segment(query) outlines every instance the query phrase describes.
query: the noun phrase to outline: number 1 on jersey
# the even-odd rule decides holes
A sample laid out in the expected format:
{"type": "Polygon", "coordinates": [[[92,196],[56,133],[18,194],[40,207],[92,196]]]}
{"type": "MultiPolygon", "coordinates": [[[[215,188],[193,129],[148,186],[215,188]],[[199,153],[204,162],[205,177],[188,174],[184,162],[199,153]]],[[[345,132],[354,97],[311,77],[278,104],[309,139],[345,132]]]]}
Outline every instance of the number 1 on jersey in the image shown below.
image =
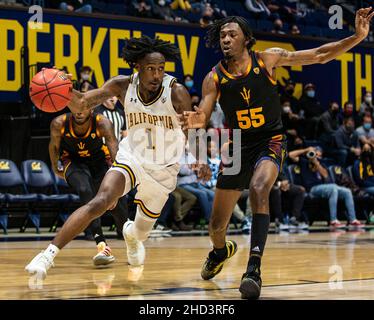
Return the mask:
{"type": "Polygon", "coordinates": [[[148,141],[147,149],[149,149],[154,150],[155,148],[153,143],[152,134],[152,129],[148,128],[146,128],[146,130],[148,141]]]}

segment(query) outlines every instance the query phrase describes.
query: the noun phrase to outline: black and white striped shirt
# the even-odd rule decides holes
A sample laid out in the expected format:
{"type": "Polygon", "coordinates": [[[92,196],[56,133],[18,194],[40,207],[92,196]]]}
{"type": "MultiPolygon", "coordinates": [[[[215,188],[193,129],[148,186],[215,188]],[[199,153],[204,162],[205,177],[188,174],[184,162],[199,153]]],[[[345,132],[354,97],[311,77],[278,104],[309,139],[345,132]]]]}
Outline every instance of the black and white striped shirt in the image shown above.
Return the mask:
{"type": "Polygon", "coordinates": [[[121,104],[117,102],[114,109],[112,110],[108,109],[103,105],[98,106],[95,110],[97,112],[104,115],[107,118],[112,122],[114,129],[114,133],[119,143],[120,140],[121,142],[122,136],[121,131],[126,130],[126,126],[125,115],[123,108],[121,104]]]}

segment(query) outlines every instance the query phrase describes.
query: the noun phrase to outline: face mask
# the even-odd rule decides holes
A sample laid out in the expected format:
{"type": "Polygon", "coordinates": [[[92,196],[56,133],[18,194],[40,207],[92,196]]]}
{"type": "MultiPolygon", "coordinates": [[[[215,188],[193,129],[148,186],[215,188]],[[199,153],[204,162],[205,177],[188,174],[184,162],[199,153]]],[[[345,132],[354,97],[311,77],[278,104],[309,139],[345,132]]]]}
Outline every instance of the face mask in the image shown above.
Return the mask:
{"type": "Polygon", "coordinates": [[[282,29],[282,27],[280,25],[276,24],[275,26],[274,24],[274,29],[278,31],[282,29]]]}
{"type": "Polygon", "coordinates": [[[365,96],[365,102],[369,104],[373,103],[372,102],[372,97],[371,96],[367,96],[366,98],[365,96]]]}
{"type": "Polygon", "coordinates": [[[84,73],[86,74],[81,74],[81,79],[85,81],[89,79],[89,74],[84,73]]]}
{"type": "Polygon", "coordinates": [[[283,108],[283,112],[287,114],[291,111],[291,110],[290,106],[284,106],[283,108]]]}
{"type": "Polygon", "coordinates": [[[336,115],[337,113],[338,115],[339,109],[333,109],[331,110],[332,114],[336,115]]]}
{"type": "Polygon", "coordinates": [[[353,110],[345,110],[344,113],[345,115],[349,115],[349,116],[353,114],[353,110]]]}
{"type": "Polygon", "coordinates": [[[186,87],[190,89],[191,88],[193,87],[194,83],[194,81],[192,80],[189,80],[185,81],[185,83],[186,87]]]}
{"type": "Polygon", "coordinates": [[[165,6],[165,1],[161,0],[157,3],[161,6],[165,6]]]}
{"type": "Polygon", "coordinates": [[[315,91],[314,90],[310,90],[306,92],[307,96],[311,98],[314,98],[315,96],[315,91]]]}
{"type": "Polygon", "coordinates": [[[365,130],[370,130],[372,126],[371,123],[364,123],[363,126],[365,130]]]}
{"type": "Polygon", "coordinates": [[[350,125],[347,125],[346,127],[346,131],[349,132],[353,132],[354,131],[354,127],[350,125]]]}

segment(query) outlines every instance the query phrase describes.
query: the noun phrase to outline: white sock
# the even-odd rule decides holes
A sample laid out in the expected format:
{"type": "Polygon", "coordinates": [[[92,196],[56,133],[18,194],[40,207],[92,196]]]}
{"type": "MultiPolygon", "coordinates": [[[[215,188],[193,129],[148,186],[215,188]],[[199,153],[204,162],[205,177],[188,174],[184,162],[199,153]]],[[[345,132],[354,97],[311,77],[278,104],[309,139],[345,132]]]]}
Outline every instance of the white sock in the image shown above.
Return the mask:
{"type": "Polygon", "coordinates": [[[143,241],[147,240],[148,237],[153,228],[154,224],[156,223],[157,219],[153,219],[146,216],[144,214],[138,206],[136,215],[134,223],[130,226],[128,231],[127,231],[130,236],[138,240],[143,242],[143,241]]]}
{"type": "Polygon", "coordinates": [[[55,256],[56,257],[60,250],[58,247],[52,244],[49,244],[49,245],[45,251],[44,250],[44,255],[48,257],[50,260],[54,260],[55,256]]]}

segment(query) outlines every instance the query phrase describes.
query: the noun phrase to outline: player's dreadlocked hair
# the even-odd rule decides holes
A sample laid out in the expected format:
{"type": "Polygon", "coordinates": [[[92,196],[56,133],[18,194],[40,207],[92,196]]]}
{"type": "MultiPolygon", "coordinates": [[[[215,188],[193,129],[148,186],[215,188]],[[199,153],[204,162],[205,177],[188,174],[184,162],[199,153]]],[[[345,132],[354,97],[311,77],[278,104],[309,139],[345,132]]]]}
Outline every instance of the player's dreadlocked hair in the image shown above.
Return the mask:
{"type": "Polygon", "coordinates": [[[211,48],[215,48],[219,47],[220,39],[220,33],[222,26],[228,23],[234,22],[238,24],[245,36],[249,41],[247,48],[251,49],[256,42],[256,40],[253,36],[251,28],[249,26],[248,22],[245,18],[237,16],[230,16],[225,18],[218,20],[212,24],[207,27],[208,31],[206,37],[205,36],[207,46],[211,48]]]}
{"type": "Polygon", "coordinates": [[[133,38],[125,40],[125,44],[122,50],[122,56],[127,63],[133,68],[137,62],[143,58],[148,54],[152,53],[157,52],[163,55],[167,61],[176,61],[180,60],[180,52],[178,48],[169,42],[162,40],[158,38],[153,39],[145,35],[140,38],[133,38]]]}

